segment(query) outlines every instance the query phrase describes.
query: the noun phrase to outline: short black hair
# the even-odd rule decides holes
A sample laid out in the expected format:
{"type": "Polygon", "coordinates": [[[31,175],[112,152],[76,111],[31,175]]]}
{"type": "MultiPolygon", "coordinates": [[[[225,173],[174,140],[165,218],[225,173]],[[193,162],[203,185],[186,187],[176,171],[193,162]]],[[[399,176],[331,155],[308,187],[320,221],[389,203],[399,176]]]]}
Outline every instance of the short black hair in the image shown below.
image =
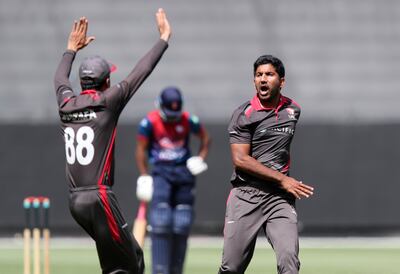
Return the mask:
{"type": "Polygon", "coordinates": [[[285,77],[285,69],[283,64],[281,60],[278,58],[272,55],[263,55],[259,57],[258,57],[256,61],[254,63],[254,69],[253,73],[255,77],[255,75],[257,68],[261,65],[267,64],[271,64],[273,66],[280,77],[285,77]]]}
{"type": "Polygon", "coordinates": [[[104,83],[105,83],[109,76],[105,79],[101,80],[88,77],[81,78],[80,81],[82,90],[89,90],[93,89],[96,90],[100,90],[100,89],[104,83]]]}

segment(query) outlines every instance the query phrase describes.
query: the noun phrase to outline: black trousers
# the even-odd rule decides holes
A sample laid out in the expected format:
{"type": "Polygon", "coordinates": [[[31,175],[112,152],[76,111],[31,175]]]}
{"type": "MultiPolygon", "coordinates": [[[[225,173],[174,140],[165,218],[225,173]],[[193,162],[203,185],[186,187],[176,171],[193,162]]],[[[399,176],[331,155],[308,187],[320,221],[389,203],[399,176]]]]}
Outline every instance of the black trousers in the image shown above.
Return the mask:
{"type": "Polygon", "coordinates": [[[115,274],[119,273],[140,274],[144,274],[144,265],[143,252],[136,241],[133,237],[124,218],[121,213],[118,203],[114,194],[110,188],[106,186],[95,186],[91,187],[73,188],[70,192],[70,210],[73,217],[76,221],[91,237],[95,241],[98,255],[103,274],[115,274]]]}

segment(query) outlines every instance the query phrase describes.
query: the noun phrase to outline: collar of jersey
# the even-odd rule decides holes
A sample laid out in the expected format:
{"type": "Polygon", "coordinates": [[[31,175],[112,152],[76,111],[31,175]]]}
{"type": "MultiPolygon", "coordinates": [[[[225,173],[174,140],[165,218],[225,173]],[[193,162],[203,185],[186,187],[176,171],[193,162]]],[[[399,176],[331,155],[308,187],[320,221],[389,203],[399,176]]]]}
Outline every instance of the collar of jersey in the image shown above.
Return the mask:
{"type": "Polygon", "coordinates": [[[79,94],[95,94],[97,91],[93,89],[88,89],[90,90],[84,90],[79,94]]]}
{"type": "Polygon", "coordinates": [[[267,111],[273,110],[278,111],[287,101],[286,97],[285,97],[280,94],[279,103],[277,107],[275,108],[271,107],[271,108],[264,107],[261,103],[257,95],[256,95],[251,99],[250,103],[253,108],[257,111],[269,110],[267,111]]]}

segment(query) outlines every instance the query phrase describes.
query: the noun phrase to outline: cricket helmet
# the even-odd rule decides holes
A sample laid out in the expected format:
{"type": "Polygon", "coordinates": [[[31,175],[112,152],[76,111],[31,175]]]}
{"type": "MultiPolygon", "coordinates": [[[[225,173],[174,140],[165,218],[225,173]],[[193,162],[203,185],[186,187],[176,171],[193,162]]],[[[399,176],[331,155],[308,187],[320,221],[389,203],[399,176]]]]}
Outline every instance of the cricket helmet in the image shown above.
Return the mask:
{"type": "Polygon", "coordinates": [[[164,120],[168,121],[172,121],[179,120],[182,114],[182,110],[183,102],[182,95],[180,91],[177,87],[168,87],[164,89],[163,89],[160,94],[158,100],[158,104],[160,112],[161,115],[164,120]]]}

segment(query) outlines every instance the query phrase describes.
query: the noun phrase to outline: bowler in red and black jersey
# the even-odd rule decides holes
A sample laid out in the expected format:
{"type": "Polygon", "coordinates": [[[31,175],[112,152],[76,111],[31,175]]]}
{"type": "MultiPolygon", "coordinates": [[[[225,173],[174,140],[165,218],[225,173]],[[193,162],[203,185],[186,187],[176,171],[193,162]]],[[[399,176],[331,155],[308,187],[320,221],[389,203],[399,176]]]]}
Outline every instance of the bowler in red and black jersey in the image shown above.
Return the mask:
{"type": "Polygon", "coordinates": [[[124,80],[113,86],[110,85],[110,72],[115,68],[99,56],[88,57],[80,64],[79,75],[82,91],[79,95],[75,94],[69,81],[71,67],[77,52],[85,47],[94,40],[94,36],[87,36],[88,20],[83,17],[76,21],[69,36],[67,48],[57,69],[54,80],[62,132],[65,144],[66,162],[66,172],[70,190],[70,212],[79,225],[95,240],[101,267],[103,273],[144,273],[143,252],[133,237],[121,212],[116,198],[112,191],[113,180],[114,148],[117,122],[122,111],[130,99],[153,70],[167,48],[171,30],[169,23],[163,10],[159,9],[156,14],[157,24],[160,34],[160,38],[153,47],[137,64],[124,80]]]}
{"type": "Polygon", "coordinates": [[[297,274],[299,270],[297,218],[295,207],[295,198],[308,197],[313,194],[313,188],[289,176],[290,158],[290,146],[295,132],[295,128],[300,115],[300,107],[291,99],[282,95],[281,91],[285,82],[285,72],[283,64],[278,58],[270,55],[263,55],[258,58],[254,64],[254,82],[256,94],[252,99],[246,102],[234,111],[228,129],[234,170],[231,180],[233,187],[227,200],[224,231],[224,245],[222,263],[219,270],[219,274],[226,274],[230,273],[243,274],[251,260],[254,250],[258,233],[262,228],[276,255],[278,274],[297,274]]]}

